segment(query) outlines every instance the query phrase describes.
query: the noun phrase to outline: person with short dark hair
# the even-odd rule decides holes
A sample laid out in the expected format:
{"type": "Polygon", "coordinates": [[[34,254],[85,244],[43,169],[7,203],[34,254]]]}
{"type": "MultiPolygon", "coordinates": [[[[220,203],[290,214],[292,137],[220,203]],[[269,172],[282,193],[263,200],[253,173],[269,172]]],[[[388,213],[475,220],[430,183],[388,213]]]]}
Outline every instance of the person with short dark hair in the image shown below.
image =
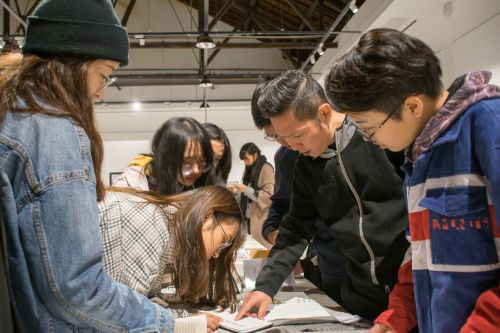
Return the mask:
{"type": "Polygon", "coordinates": [[[5,224],[12,295],[17,330],[21,332],[92,332],[100,331],[129,332],[174,332],[174,318],[171,311],[154,304],[146,297],[115,281],[103,270],[102,259],[103,248],[98,222],[98,202],[104,198],[105,191],[101,176],[103,153],[102,141],[95,123],[94,100],[104,97],[104,89],[116,80],[112,75],[119,67],[128,64],[129,41],[126,29],[121,25],[111,2],[107,0],[43,0],[28,18],[25,42],[20,53],[0,55],[0,182],[2,219],[5,224]]]}
{"type": "Polygon", "coordinates": [[[213,155],[212,148],[208,134],[199,122],[190,117],[176,117],[168,120],[155,132],[152,142],[152,154],[141,154],[136,156],[125,171],[113,182],[113,186],[131,187],[136,189],[153,191],[163,195],[171,195],[203,186],[214,185],[215,181],[212,171],[213,167],[213,155]]]}
{"type": "Polygon", "coordinates": [[[431,48],[418,39],[393,29],[373,29],[364,34],[354,48],[337,60],[325,79],[326,90],[334,105],[349,115],[352,123],[365,140],[392,151],[406,150],[406,160],[403,166],[410,224],[411,252],[408,260],[400,269],[398,284],[391,293],[388,310],[375,319],[376,325],[370,332],[407,332],[418,323],[419,331],[426,332],[498,332],[500,325],[500,223],[496,217],[500,215],[500,87],[490,84],[491,73],[484,71],[468,73],[458,78],[445,90],[441,81],[440,61],[431,48]]]}
{"type": "Polygon", "coordinates": [[[281,145],[275,154],[274,158],[275,162],[275,188],[268,214],[263,224],[262,230],[262,234],[265,239],[272,244],[274,244],[277,236],[279,225],[284,215],[288,212],[289,208],[292,190],[292,182],[294,166],[298,156],[298,152],[291,150],[288,146],[285,141],[280,138],[276,133],[269,119],[262,116],[262,111],[257,107],[257,102],[264,87],[269,81],[258,84],[252,96],[251,107],[251,111],[255,126],[259,129],[264,131],[264,139],[277,142],[281,145]]]}
{"type": "Polygon", "coordinates": [[[269,82],[263,89],[256,103],[264,116],[269,118],[276,132],[291,148],[301,152],[295,166],[290,210],[281,223],[276,243],[271,250],[267,263],[257,278],[255,290],[246,297],[237,318],[247,315],[255,305],[258,310],[258,316],[262,317],[286,277],[290,273],[309,242],[317,232],[327,234],[336,239],[346,260],[347,277],[338,282],[331,297],[348,311],[372,320],[387,307],[388,295],[397,280],[397,273],[409,244],[405,238],[405,231],[407,223],[401,181],[383,151],[374,146],[364,145],[362,137],[345,121],[345,115],[336,112],[329,103],[321,86],[310,76],[300,71],[292,70],[269,82]],[[324,223],[318,227],[318,219],[324,223]]]}
{"type": "Polygon", "coordinates": [[[232,162],[232,157],[231,146],[228,138],[224,131],[218,126],[214,124],[210,123],[203,123],[202,125],[205,130],[209,136],[212,147],[214,158],[214,165],[215,181],[217,185],[223,185],[227,184],[228,176],[231,170],[232,162]]]}

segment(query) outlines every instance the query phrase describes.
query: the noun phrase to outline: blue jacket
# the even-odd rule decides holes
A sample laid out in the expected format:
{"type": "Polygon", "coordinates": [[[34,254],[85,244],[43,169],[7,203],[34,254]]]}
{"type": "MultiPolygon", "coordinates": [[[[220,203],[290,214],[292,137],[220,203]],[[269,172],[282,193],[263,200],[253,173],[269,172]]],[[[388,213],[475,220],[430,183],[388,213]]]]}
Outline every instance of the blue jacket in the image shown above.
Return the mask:
{"type": "Polygon", "coordinates": [[[112,280],[102,267],[102,242],[99,228],[95,178],[91,156],[90,142],[84,131],[67,119],[35,114],[8,113],[0,123],[0,167],[2,202],[8,238],[9,268],[11,273],[16,311],[22,319],[22,329],[26,332],[61,332],[76,331],[83,332],[95,330],[110,332],[173,332],[174,319],[171,312],[152,303],[147,298],[112,280]]]}
{"type": "MultiPolygon", "coordinates": [[[[400,283],[408,282],[406,288],[395,288],[390,302],[397,310],[397,305],[404,305],[404,309],[399,309],[400,313],[416,308],[419,331],[424,332],[470,332],[473,327],[480,332],[494,332],[500,327],[500,295],[499,291],[500,273],[500,223],[494,216],[500,216],[500,88],[487,84],[489,77],[487,72],[470,73],[463,78],[457,91],[451,91],[448,101],[429,122],[414,143],[411,155],[404,166],[407,176],[406,183],[409,217],[409,228],[411,239],[411,259],[412,273],[400,274],[400,283]],[[495,307],[496,314],[488,316],[495,307]]],[[[412,326],[400,318],[392,318],[386,313],[381,315],[399,332],[409,330],[412,326]]]]}

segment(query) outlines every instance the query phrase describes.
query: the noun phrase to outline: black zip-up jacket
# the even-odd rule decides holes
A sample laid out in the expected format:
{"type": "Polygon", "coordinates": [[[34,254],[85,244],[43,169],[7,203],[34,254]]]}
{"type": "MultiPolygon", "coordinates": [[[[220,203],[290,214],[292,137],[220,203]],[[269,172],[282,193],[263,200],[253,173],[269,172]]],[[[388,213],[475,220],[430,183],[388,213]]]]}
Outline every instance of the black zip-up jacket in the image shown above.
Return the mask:
{"type": "Polygon", "coordinates": [[[315,233],[315,221],[319,216],[329,227],[329,231],[337,240],[346,261],[347,277],[341,288],[341,305],[349,311],[371,320],[387,308],[388,294],[397,280],[397,273],[409,245],[405,237],[405,232],[407,225],[407,212],[404,200],[402,182],[383,150],[373,144],[365,142],[352,126],[345,124],[336,131],[336,155],[331,158],[313,158],[300,155],[297,161],[294,174],[292,199],[289,213],[283,218],[276,243],[270,253],[267,263],[257,278],[255,290],[259,290],[273,297],[291,271],[315,233]]]}

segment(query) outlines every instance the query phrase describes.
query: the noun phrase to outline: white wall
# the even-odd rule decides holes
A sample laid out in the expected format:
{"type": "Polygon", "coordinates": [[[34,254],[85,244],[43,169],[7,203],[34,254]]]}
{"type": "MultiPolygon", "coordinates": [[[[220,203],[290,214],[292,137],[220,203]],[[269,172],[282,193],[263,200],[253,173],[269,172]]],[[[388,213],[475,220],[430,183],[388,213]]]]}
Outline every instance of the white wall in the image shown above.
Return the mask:
{"type": "Polygon", "coordinates": [[[150,140],[132,140],[130,141],[104,141],[104,160],[102,177],[106,185],[110,185],[109,181],[111,172],[122,172],[126,169],[128,164],[136,154],[147,153],[150,151],[150,140]]]}
{"type": "MultiPolygon", "coordinates": [[[[368,0],[346,26],[344,30],[359,30],[363,32],[373,28],[386,27],[402,30],[408,27],[405,32],[422,40],[434,50],[440,59],[443,70],[443,81],[446,87],[457,77],[467,72],[482,69],[493,71],[493,83],[500,84],[500,46],[498,35],[500,31],[500,0],[454,0],[450,1],[442,0],[368,0]],[[444,8],[446,3],[451,3],[451,12],[446,14],[444,8]],[[380,14],[380,8],[386,8],[380,14]]],[[[339,49],[324,53],[329,57],[323,57],[315,64],[314,71],[322,73],[320,82],[336,59],[354,45],[360,35],[342,35],[339,44],[339,49]]]]}
{"type": "Polygon", "coordinates": [[[232,147],[232,170],[229,176],[229,180],[241,180],[245,164],[239,159],[239,152],[242,145],[248,142],[253,142],[259,147],[270,163],[274,165],[274,154],[279,147],[277,143],[264,140],[263,133],[255,128],[251,116],[249,102],[228,102],[210,103],[210,109],[205,110],[199,108],[199,103],[145,104],[140,111],[134,111],[129,104],[98,106],[96,110],[96,117],[104,143],[105,154],[104,161],[104,180],[107,185],[109,172],[123,171],[135,154],[150,152],[150,143],[155,132],[164,122],[171,118],[180,116],[193,117],[201,123],[206,122],[211,122],[219,126],[226,132],[232,147]]]}

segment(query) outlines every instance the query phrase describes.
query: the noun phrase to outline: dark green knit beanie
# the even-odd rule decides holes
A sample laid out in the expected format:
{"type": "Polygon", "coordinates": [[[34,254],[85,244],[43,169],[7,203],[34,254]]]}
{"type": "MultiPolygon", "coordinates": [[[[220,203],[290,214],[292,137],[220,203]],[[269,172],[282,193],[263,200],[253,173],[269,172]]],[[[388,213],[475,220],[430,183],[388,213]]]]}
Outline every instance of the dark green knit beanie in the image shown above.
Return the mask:
{"type": "Polygon", "coordinates": [[[23,53],[54,56],[61,55],[80,57],[92,59],[101,59],[114,60],[124,65],[128,64],[129,41],[126,29],[122,26],[109,0],[43,0],[32,15],[28,17],[28,25],[25,42],[22,48],[23,53]]]}

